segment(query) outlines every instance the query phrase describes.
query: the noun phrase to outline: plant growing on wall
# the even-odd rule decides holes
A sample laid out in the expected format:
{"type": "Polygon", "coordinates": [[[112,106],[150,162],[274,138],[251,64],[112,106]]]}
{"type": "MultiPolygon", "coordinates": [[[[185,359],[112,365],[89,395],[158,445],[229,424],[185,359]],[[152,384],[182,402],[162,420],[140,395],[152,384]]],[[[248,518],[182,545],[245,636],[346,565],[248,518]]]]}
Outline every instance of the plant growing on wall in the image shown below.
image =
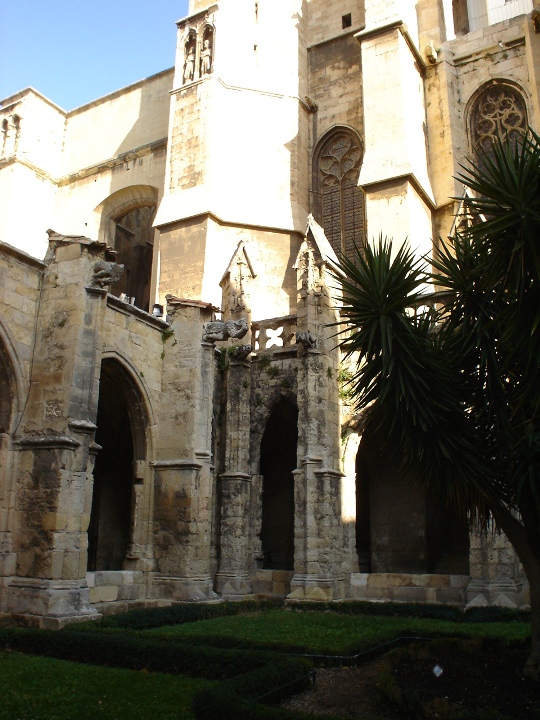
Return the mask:
{"type": "Polygon", "coordinates": [[[453,249],[442,246],[435,256],[431,274],[406,246],[395,252],[390,241],[381,239],[374,247],[367,247],[352,261],[342,256],[339,265],[344,276],[334,275],[341,287],[342,317],[349,325],[341,346],[347,356],[359,357],[350,390],[358,410],[368,408],[366,426],[381,451],[399,457],[402,472],[436,493],[442,503],[454,505],[461,514],[486,529],[493,522],[510,538],[531,584],[532,644],[524,673],[540,681],[540,385],[538,378],[540,359],[540,138],[530,130],[519,142],[495,142],[487,153],[480,151],[480,164],[463,167],[459,178],[473,193],[465,201],[471,220],[455,237],[453,249]],[[429,280],[452,295],[444,307],[414,314],[410,308],[426,305],[421,290],[429,280]]]}

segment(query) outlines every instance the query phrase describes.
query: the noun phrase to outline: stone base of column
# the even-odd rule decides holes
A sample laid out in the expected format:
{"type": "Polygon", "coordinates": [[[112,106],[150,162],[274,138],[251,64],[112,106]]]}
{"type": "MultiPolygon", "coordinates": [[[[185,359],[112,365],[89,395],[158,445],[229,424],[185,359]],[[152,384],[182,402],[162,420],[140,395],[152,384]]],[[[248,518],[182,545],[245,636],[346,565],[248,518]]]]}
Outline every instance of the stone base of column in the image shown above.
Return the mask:
{"type": "Polygon", "coordinates": [[[16,572],[17,558],[16,554],[11,552],[0,552],[0,577],[9,577],[14,576],[16,572]]]}
{"type": "Polygon", "coordinates": [[[251,596],[252,592],[249,574],[237,574],[233,573],[219,572],[216,577],[216,590],[224,600],[243,600],[247,594],[251,596]]]}
{"type": "Polygon", "coordinates": [[[58,629],[70,623],[99,619],[101,616],[90,602],[90,595],[86,580],[54,580],[27,578],[12,578],[6,590],[6,612],[19,623],[44,629],[58,629]]]}
{"type": "Polygon", "coordinates": [[[16,572],[17,558],[16,553],[13,552],[11,536],[11,533],[7,531],[0,531],[0,577],[6,577],[15,576],[16,572]]]}
{"type": "Polygon", "coordinates": [[[523,584],[512,580],[504,581],[489,582],[484,580],[474,579],[469,584],[466,591],[467,601],[466,608],[483,607],[491,606],[502,607],[513,609],[523,607],[523,584]]]}
{"type": "Polygon", "coordinates": [[[290,601],[328,602],[345,599],[346,594],[346,583],[343,577],[338,578],[332,575],[302,574],[295,573],[291,581],[291,591],[285,600],[290,601]]]}
{"type": "Polygon", "coordinates": [[[205,577],[174,577],[170,576],[156,575],[154,578],[154,596],[159,599],[188,602],[199,602],[220,601],[219,597],[213,590],[213,581],[209,576],[205,577]]]}

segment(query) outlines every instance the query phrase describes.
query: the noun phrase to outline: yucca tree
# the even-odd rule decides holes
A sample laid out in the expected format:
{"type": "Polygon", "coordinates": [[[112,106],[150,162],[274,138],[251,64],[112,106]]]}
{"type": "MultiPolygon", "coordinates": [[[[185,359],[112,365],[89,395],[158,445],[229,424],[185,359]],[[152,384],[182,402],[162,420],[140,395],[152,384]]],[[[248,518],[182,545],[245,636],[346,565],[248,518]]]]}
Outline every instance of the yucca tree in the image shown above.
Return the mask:
{"type": "Polygon", "coordinates": [[[391,241],[380,239],[352,261],[342,256],[335,276],[339,285],[342,320],[348,324],[340,347],[358,363],[350,388],[358,409],[366,412],[368,433],[383,453],[396,455],[404,475],[422,483],[446,504],[451,504],[472,523],[501,528],[511,540],[530,582],[533,631],[531,653],[525,667],[526,675],[540,681],[540,352],[540,138],[530,130],[518,143],[500,142],[481,154],[478,163],[463,166],[459,179],[474,192],[465,201],[471,224],[456,235],[451,249],[443,245],[430,260],[432,271],[406,247],[393,252],[391,241]],[[408,309],[422,304],[422,288],[430,281],[451,298],[437,310],[414,315],[408,309]]]}

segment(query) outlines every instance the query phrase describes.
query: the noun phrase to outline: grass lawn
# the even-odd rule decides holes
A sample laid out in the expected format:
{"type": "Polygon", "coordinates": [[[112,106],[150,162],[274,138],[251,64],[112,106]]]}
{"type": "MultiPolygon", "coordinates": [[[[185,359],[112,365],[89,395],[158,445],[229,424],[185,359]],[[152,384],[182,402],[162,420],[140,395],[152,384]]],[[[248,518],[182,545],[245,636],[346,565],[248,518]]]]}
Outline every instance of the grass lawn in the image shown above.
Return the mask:
{"type": "Polygon", "coordinates": [[[0,720],[93,720],[100,717],[109,720],[187,720],[193,718],[191,711],[191,701],[194,691],[212,684],[208,681],[160,674],[92,666],[10,652],[0,654],[0,720]]]}
{"type": "Polygon", "coordinates": [[[268,611],[212,619],[143,631],[142,635],[175,638],[231,646],[247,645],[258,648],[264,646],[268,649],[282,649],[289,648],[293,651],[319,653],[349,654],[373,648],[400,636],[444,634],[473,636],[485,638],[522,639],[530,637],[530,624],[518,622],[460,623],[432,619],[362,615],[351,616],[330,612],[300,612],[277,609],[268,611]]]}

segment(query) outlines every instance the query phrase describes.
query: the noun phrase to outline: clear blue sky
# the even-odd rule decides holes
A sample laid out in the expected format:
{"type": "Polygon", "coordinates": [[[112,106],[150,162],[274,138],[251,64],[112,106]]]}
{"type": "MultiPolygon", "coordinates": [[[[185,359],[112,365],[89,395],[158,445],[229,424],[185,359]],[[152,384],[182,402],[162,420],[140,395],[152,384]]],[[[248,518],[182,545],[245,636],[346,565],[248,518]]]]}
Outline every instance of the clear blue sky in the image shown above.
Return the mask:
{"type": "Polygon", "coordinates": [[[0,0],[0,100],[28,86],[32,86],[65,110],[69,110],[138,80],[173,66],[175,57],[176,31],[175,21],[187,15],[188,0],[60,0],[0,0]]]}

